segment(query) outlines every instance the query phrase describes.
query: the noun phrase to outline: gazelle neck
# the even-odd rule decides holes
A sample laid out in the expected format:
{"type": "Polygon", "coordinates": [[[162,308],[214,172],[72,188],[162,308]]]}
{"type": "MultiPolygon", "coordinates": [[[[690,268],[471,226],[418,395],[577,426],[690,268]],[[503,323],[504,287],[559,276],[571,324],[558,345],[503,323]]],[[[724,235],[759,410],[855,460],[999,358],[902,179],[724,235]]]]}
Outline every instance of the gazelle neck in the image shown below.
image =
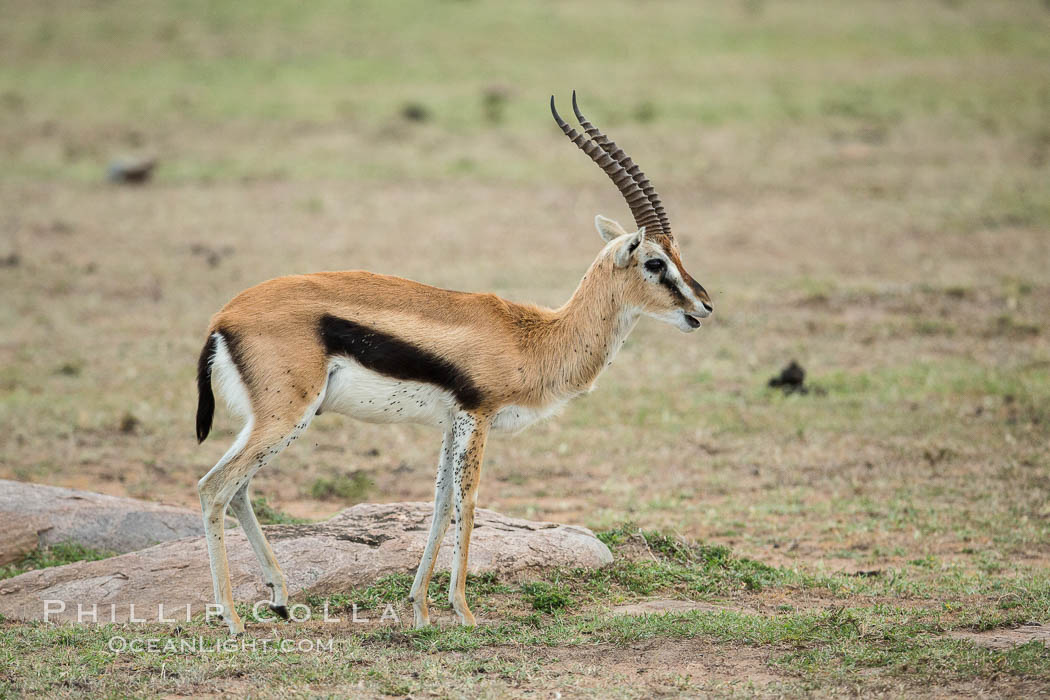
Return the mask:
{"type": "Polygon", "coordinates": [[[614,279],[613,259],[603,254],[594,262],[582,279],[572,297],[561,307],[554,311],[549,334],[540,348],[542,366],[546,375],[544,381],[545,394],[552,394],[557,398],[569,397],[588,390],[600,374],[611,362],[640,317],[640,312],[625,301],[623,285],[614,279]]]}

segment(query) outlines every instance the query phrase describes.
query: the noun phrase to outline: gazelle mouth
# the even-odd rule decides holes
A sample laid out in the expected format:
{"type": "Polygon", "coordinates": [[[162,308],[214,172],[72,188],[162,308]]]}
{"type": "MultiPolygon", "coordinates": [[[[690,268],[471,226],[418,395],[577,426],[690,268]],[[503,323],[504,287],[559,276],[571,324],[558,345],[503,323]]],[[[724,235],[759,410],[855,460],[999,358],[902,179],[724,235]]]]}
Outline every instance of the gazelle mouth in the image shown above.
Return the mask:
{"type": "Polygon", "coordinates": [[[684,316],[687,323],[691,328],[698,328],[702,325],[700,319],[688,313],[684,313],[684,316]]]}

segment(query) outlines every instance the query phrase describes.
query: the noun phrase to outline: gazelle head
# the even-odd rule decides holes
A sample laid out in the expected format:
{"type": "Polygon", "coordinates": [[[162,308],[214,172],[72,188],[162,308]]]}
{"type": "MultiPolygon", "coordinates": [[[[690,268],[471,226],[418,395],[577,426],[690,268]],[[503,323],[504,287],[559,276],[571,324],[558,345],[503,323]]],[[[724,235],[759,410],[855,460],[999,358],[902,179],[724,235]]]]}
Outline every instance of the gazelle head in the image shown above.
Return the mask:
{"type": "Polygon", "coordinates": [[[634,232],[627,231],[619,223],[599,215],[594,219],[598,232],[606,242],[605,254],[611,256],[616,275],[620,276],[626,301],[648,315],[675,326],[686,333],[701,327],[701,320],[714,311],[708,293],[684,268],[666,213],[654,188],[639,167],[614,143],[589,122],[579,110],[574,90],[572,100],[574,112],[586,136],[575,131],[558,115],[552,95],[551,108],[555,121],[569,139],[588,155],[610,178],[620,191],[632,212],[637,228],[634,232]]]}

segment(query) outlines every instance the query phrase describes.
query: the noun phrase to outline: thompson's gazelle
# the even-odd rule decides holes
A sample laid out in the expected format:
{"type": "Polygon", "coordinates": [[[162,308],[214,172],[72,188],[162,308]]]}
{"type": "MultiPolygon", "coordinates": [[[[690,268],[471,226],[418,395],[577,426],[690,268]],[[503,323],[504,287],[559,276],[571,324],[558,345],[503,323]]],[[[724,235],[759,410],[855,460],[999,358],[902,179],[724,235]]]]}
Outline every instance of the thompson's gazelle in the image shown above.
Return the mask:
{"type": "Polygon", "coordinates": [[[417,628],[429,623],[427,590],[441,541],[455,513],[455,546],[449,598],[462,624],[475,624],[464,593],[469,547],[486,440],[490,431],[517,431],[558,411],[569,400],[589,390],[644,313],[690,333],[713,311],[708,293],[686,272],[659,197],[639,167],[580,113],[573,93],[573,108],[585,135],[567,125],[550,102],[554,119],[563,132],[612,179],[629,206],[638,229],[632,232],[599,215],[595,225],[605,244],[568,301],[557,310],[512,302],[490,294],[449,291],[400,278],[363,271],[325,272],[276,278],[243,291],[212,318],[198,367],[197,438],[202,442],[209,434],[214,412],[213,377],[230,408],[246,422],[231,448],[198,483],[216,599],[233,635],[245,629],[234,608],[224,540],[224,516],[229,505],[256,553],[272,596],[271,609],[287,619],[288,594],[283,574],[251,508],[248,485],[256,472],[302,433],[318,413],[331,410],[370,422],[413,422],[436,426],[443,431],[431,527],[410,594],[417,628]]]}

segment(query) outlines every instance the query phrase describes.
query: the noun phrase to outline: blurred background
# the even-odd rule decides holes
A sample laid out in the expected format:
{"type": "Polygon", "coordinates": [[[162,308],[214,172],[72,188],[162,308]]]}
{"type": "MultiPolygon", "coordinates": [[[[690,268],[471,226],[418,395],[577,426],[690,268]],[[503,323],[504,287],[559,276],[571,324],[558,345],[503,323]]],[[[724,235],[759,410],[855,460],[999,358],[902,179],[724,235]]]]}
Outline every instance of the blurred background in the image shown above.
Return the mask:
{"type": "MultiPolygon", "coordinates": [[[[210,316],[241,289],[276,275],[362,267],[435,284],[557,306],[568,297],[602,243],[591,225],[594,213],[631,221],[617,191],[552,124],[546,101],[578,89],[583,110],[641,165],[660,191],[692,274],[712,292],[716,314],[697,335],[643,321],[594,393],[569,406],[562,418],[491,442],[480,503],[511,514],[602,527],[628,520],[734,546],[769,563],[849,570],[931,557],[976,566],[1047,562],[1050,471],[1046,447],[1050,417],[1050,3],[1043,1],[605,1],[504,3],[487,0],[424,2],[55,2],[3,0],[0,11],[0,476],[196,505],[196,481],[225,452],[237,426],[225,416],[203,447],[193,441],[195,363],[210,316]],[[805,391],[785,392],[766,383],[793,359],[806,369],[805,391]]],[[[355,501],[429,500],[440,437],[423,428],[371,426],[328,415],[253,482],[278,517],[322,518],[355,501]]]]}

